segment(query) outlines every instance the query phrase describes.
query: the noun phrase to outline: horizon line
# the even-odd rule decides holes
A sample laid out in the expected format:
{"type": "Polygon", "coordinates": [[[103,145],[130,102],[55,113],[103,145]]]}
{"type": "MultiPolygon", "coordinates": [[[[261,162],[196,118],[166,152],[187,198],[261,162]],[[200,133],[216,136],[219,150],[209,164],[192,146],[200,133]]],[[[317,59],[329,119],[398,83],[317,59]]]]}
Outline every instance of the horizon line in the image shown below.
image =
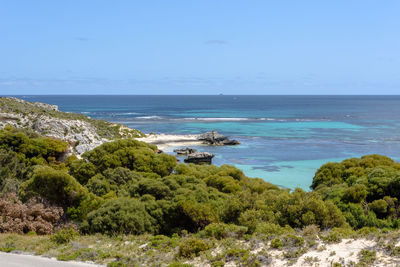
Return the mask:
{"type": "Polygon", "coordinates": [[[34,96],[400,96],[400,94],[3,94],[5,95],[0,95],[0,97],[13,97],[34,96]]]}

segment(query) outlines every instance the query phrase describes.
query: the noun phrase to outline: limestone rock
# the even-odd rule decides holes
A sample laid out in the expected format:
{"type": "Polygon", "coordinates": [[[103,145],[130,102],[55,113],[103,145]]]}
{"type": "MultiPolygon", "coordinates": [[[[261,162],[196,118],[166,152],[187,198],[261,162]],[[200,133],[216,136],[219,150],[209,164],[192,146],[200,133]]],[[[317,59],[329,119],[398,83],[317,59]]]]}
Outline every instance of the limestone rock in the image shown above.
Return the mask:
{"type": "Polygon", "coordinates": [[[184,162],[186,163],[205,164],[210,164],[212,163],[212,159],[215,155],[208,152],[194,152],[196,153],[189,154],[185,160],[184,158],[184,162]]]}
{"type": "MultiPolygon", "coordinates": [[[[87,151],[91,150],[105,142],[110,142],[114,137],[104,137],[96,127],[96,123],[99,124],[98,121],[94,120],[82,115],[78,114],[59,112],[57,106],[43,103],[25,101],[17,98],[9,97],[0,97],[0,129],[10,124],[13,128],[19,128],[30,129],[41,135],[65,141],[69,144],[68,153],[75,153],[78,157],[87,151]]],[[[138,131],[129,128],[123,125],[104,122],[103,124],[109,124],[109,129],[113,129],[112,127],[119,126],[119,132],[111,132],[118,138],[133,138],[138,131]]],[[[103,130],[108,127],[104,126],[103,130]]]]}
{"type": "Polygon", "coordinates": [[[207,132],[198,136],[198,140],[200,140],[209,145],[236,145],[240,144],[240,142],[236,140],[231,140],[227,137],[221,134],[214,130],[215,131],[207,132]]]}
{"type": "Polygon", "coordinates": [[[187,155],[197,152],[197,150],[192,148],[186,147],[187,148],[177,149],[176,149],[172,151],[178,154],[176,155],[187,155]]]}

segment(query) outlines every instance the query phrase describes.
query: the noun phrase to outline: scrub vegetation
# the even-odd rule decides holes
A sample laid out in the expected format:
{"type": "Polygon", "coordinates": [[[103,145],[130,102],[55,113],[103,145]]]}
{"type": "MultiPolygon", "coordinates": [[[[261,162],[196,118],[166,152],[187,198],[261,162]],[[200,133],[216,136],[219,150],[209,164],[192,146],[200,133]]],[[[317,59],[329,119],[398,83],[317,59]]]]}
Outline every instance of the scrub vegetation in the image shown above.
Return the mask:
{"type": "MultiPolygon", "coordinates": [[[[340,163],[326,163],[316,173],[310,191],[283,189],[257,178],[248,178],[238,169],[232,166],[179,164],[174,156],[159,153],[156,146],[130,139],[122,139],[109,142],[83,154],[80,160],[74,155],[66,157],[67,143],[11,127],[6,127],[0,131],[0,233],[0,250],[5,251],[21,250],[52,255],[62,260],[90,260],[116,266],[147,266],[151,262],[158,266],[186,266],[182,263],[196,265],[197,261],[206,262],[212,266],[223,266],[227,262],[233,262],[241,266],[269,265],[277,252],[284,261],[294,263],[310,250],[324,250],[322,244],[338,243],[347,238],[373,237],[376,241],[375,246],[388,255],[400,255],[394,243],[379,242],[381,236],[391,233],[398,235],[399,222],[400,164],[384,156],[372,155],[345,160],[340,163]]],[[[354,257],[364,264],[370,264],[378,258],[375,252],[369,248],[358,252],[354,257]]],[[[312,255],[303,260],[309,263],[318,262],[312,255]]]]}

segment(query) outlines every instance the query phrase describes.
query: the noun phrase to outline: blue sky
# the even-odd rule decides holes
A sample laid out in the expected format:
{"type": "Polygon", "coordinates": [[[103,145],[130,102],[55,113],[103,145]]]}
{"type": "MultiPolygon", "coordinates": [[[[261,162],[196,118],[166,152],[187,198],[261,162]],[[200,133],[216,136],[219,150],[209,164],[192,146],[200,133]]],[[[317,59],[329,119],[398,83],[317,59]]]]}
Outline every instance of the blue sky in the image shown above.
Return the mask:
{"type": "Polygon", "coordinates": [[[116,1],[86,0],[82,1],[2,0],[0,7],[0,94],[247,94],[400,94],[400,0],[337,0],[331,1],[311,0],[241,1],[237,0],[167,1],[116,1]]]}

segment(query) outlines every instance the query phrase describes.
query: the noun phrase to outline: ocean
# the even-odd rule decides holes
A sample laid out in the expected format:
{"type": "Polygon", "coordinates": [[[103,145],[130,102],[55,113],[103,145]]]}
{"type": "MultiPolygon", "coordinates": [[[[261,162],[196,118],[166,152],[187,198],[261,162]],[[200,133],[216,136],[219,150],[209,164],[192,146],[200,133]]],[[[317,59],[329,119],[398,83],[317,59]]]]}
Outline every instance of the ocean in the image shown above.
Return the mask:
{"type": "Polygon", "coordinates": [[[16,96],[28,101],[38,101],[58,105],[61,111],[80,113],[91,117],[124,124],[148,133],[195,134],[215,130],[231,138],[239,140],[241,144],[237,146],[211,147],[199,146],[198,150],[216,153],[213,164],[231,164],[241,169],[250,177],[258,177],[279,186],[292,189],[298,187],[308,190],[316,171],[322,164],[332,161],[336,162],[351,157],[357,157],[367,154],[381,154],[400,160],[400,96],[246,96],[242,95],[186,96],[109,96],[16,96]]]}

